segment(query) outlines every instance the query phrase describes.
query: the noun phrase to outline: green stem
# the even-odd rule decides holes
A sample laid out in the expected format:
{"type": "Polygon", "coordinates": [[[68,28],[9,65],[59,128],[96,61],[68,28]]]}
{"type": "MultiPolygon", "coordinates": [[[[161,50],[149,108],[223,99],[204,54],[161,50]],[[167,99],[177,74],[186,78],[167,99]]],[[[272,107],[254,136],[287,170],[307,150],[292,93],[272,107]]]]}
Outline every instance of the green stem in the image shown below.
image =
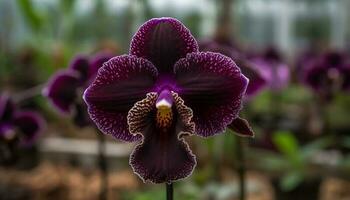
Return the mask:
{"type": "Polygon", "coordinates": [[[43,89],[45,85],[44,84],[40,84],[40,85],[35,86],[31,88],[27,89],[23,91],[21,91],[13,95],[12,99],[17,103],[18,103],[25,100],[32,98],[41,94],[42,90],[43,89]]]}
{"type": "Polygon", "coordinates": [[[237,171],[239,178],[239,199],[241,200],[245,200],[246,193],[245,188],[245,162],[244,145],[243,140],[241,137],[237,136],[236,139],[236,147],[237,165],[237,171]]]}
{"type": "Polygon", "coordinates": [[[173,183],[166,183],[166,200],[173,200],[173,183]]]}
{"type": "Polygon", "coordinates": [[[101,181],[99,199],[102,200],[107,200],[108,186],[108,173],[106,155],[105,157],[106,149],[106,145],[105,136],[101,133],[98,132],[98,165],[100,170],[101,176],[101,181]]]}

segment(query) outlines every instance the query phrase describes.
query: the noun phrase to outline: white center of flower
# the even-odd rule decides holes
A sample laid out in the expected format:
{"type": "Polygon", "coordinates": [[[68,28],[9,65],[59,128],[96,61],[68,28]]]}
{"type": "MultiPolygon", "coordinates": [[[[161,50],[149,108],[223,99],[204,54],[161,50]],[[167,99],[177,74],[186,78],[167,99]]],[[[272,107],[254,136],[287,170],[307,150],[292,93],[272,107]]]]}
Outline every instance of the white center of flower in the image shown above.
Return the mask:
{"type": "Polygon", "coordinates": [[[156,120],[157,126],[165,131],[171,126],[173,120],[172,103],[172,96],[169,90],[163,90],[160,94],[156,103],[157,112],[156,116],[156,120]]]}
{"type": "Polygon", "coordinates": [[[156,103],[156,107],[157,109],[161,107],[164,107],[171,108],[171,106],[172,106],[170,102],[169,103],[166,99],[162,99],[156,103]]]}

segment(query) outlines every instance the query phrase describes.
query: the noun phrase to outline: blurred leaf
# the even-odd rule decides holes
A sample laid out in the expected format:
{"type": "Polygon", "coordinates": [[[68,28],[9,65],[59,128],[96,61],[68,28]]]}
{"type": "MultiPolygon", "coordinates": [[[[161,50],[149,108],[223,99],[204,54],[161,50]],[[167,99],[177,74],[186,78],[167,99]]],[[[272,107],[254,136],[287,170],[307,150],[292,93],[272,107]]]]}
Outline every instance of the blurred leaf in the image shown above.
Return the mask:
{"type": "Polygon", "coordinates": [[[214,153],[214,150],[215,138],[213,137],[209,138],[207,140],[201,141],[199,142],[204,142],[204,144],[207,148],[209,153],[212,154],[214,153]]]}
{"type": "Polygon", "coordinates": [[[309,102],[312,98],[312,93],[306,87],[300,86],[291,85],[291,86],[287,88],[283,91],[283,95],[281,95],[281,100],[287,103],[304,103],[309,102]]]}
{"type": "Polygon", "coordinates": [[[341,142],[343,147],[348,148],[350,148],[350,137],[346,137],[344,138],[343,138],[341,142]]]}
{"type": "Polygon", "coordinates": [[[60,1],[61,10],[62,8],[63,12],[67,13],[71,13],[74,7],[76,0],[60,0],[59,3],[60,1]]]}
{"type": "MultiPolygon", "coordinates": [[[[233,152],[234,149],[236,144],[235,140],[237,139],[237,138],[234,132],[228,128],[227,128],[224,134],[222,134],[223,140],[223,148],[221,147],[217,147],[220,148],[225,152],[223,152],[224,154],[228,152],[233,152]]],[[[234,157],[233,155],[232,158],[234,157]]]]}
{"type": "Polygon", "coordinates": [[[330,137],[324,137],[322,138],[316,139],[316,140],[308,144],[303,146],[301,150],[301,152],[303,159],[307,159],[312,156],[312,155],[318,151],[319,151],[327,147],[333,143],[333,139],[330,137]]]}
{"type": "Polygon", "coordinates": [[[289,191],[294,189],[302,182],[304,178],[302,174],[298,172],[292,172],[284,176],[280,181],[280,185],[281,189],[285,191],[289,191]]]}
{"type": "MultiPolygon", "coordinates": [[[[134,191],[132,192],[128,191],[122,194],[122,198],[120,199],[125,199],[130,200],[128,199],[137,200],[152,200],[165,199],[165,189],[163,184],[157,184],[159,185],[154,185],[148,186],[143,190],[134,191]]],[[[174,185],[174,192],[174,199],[180,199],[193,200],[198,199],[198,194],[199,189],[194,185],[191,183],[186,184],[186,186],[182,186],[183,182],[174,185]]]]}
{"type": "Polygon", "coordinates": [[[348,173],[349,176],[350,174],[350,155],[347,156],[341,161],[339,167],[340,165],[340,169],[344,169],[342,170],[348,173]]]}
{"type": "Polygon", "coordinates": [[[30,26],[32,30],[37,31],[41,28],[42,24],[42,20],[40,16],[34,8],[31,0],[17,0],[17,3],[20,10],[25,20],[30,26]]]}
{"type": "Polygon", "coordinates": [[[261,112],[269,112],[271,103],[270,104],[271,98],[271,92],[267,90],[265,90],[255,97],[253,101],[251,103],[251,107],[252,107],[254,111],[261,112]]]}
{"type": "Polygon", "coordinates": [[[262,162],[258,165],[260,165],[264,168],[268,170],[275,171],[275,170],[279,170],[287,168],[289,165],[287,161],[286,163],[286,159],[281,157],[282,156],[275,156],[269,155],[271,156],[265,156],[262,160],[262,162]]]}
{"type": "Polygon", "coordinates": [[[295,166],[299,166],[300,165],[302,161],[299,150],[299,146],[297,141],[295,137],[290,132],[286,131],[278,131],[273,134],[273,138],[272,138],[274,143],[280,152],[281,151],[295,166]]]}

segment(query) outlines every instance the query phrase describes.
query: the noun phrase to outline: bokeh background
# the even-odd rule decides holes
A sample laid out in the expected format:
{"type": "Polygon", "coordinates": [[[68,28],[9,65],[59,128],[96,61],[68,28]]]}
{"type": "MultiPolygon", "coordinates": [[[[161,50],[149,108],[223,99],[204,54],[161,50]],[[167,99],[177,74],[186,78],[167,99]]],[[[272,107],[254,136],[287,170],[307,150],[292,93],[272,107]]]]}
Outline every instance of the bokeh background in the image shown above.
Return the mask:
{"type": "MultiPolygon", "coordinates": [[[[348,63],[350,47],[350,1],[344,0],[134,0],[0,0],[0,93],[8,93],[20,108],[37,110],[45,119],[47,125],[34,145],[20,149],[15,162],[0,167],[0,199],[32,199],[36,200],[49,199],[98,199],[100,180],[97,159],[97,134],[94,128],[76,126],[71,116],[59,113],[42,94],[42,90],[55,72],[66,68],[76,54],[91,55],[103,51],[116,55],[127,54],[131,37],[142,23],[153,17],[171,16],[181,20],[199,41],[226,39],[231,41],[223,44],[239,53],[239,57],[252,63],[254,70],[264,78],[267,84],[245,100],[242,115],[249,120],[256,134],[255,138],[244,139],[245,167],[247,171],[247,200],[315,199],[328,200],[350,200],[350,72],[348,63]],[[268,69],[260,68],[259,60],[267,61],[270,54],[277,55],[277,62],[287,66],[287,73],[266,75],[271,68],[275,70],[277,64],[266,64],[268,69]],[[316,63],[321,63],[323,71],[309,71],[316,63]],[[333,70],[340,59],[345,70],[333,70]]],[[[236,170],[241,166],[235,155],[236,137],[231,131],[219,136],[207,139],[192,137],[187,139],[198,158],[198,165],[192,176],[175,184],[175,199],[228,200],[238,199],[238,182],[236,170]]],[[[133,145],[119,142],[106,136],[109,177],[108,199],[122,199],[149,200],[165,198],[164,185],[143,184],[128,165],[128,158],[133,145]]]]}

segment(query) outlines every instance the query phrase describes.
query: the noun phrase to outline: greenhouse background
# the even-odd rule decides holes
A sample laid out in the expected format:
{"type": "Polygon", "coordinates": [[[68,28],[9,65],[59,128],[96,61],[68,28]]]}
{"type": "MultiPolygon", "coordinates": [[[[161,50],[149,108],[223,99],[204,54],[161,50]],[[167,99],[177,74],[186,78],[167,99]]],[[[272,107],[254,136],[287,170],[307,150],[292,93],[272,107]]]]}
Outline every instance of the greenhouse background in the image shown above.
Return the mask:
{"type": "Polygon", "coordinates": [[[282,200],[294,199],[345,200],[350,199],[350,2],[346,0],[146,0],[0,0],[0,200],[32,200],[57,199],[142,200],[165,199],[165,186],[161,184],[143,183],[129,165],[129,157],[136,144],[119,141],[109,135],[104,135],[94,126],[78,121],[87,113],[82,95],[87,85],[72,91],[68,85],[67,94],[73,92],[76,96],[73,113],[65,114],[56,109],[46,91],[57,74],[67,69],[78,55],[84,55],[93,60],[97,54],[118,56],[129,53],[131,39],[141,25],[151,18],[166,17],[176,18],[187,27],[198,42],[200,51],[215,51],[233,59],[250,81],[259,85],[243,98],[243,108],[239,115],[247,119],[255,133],[255,137],[237,137],[229,128],[222,134],[207,138],[192,136],[186,139],[197,158],[197,165],[191,176],[174,183],[174,199],[205,200],[282,200]],[[5,100],[12,99],[15,109],[35,111],[40,117],[40,134],[28,145],[16,145],[24,136],[13,136],[14,132],[25,132],[14,122],[14,129],[9,134],[5,100]],[[242,170],[244,174],[244,198],[241,193],[242,170]]]}

